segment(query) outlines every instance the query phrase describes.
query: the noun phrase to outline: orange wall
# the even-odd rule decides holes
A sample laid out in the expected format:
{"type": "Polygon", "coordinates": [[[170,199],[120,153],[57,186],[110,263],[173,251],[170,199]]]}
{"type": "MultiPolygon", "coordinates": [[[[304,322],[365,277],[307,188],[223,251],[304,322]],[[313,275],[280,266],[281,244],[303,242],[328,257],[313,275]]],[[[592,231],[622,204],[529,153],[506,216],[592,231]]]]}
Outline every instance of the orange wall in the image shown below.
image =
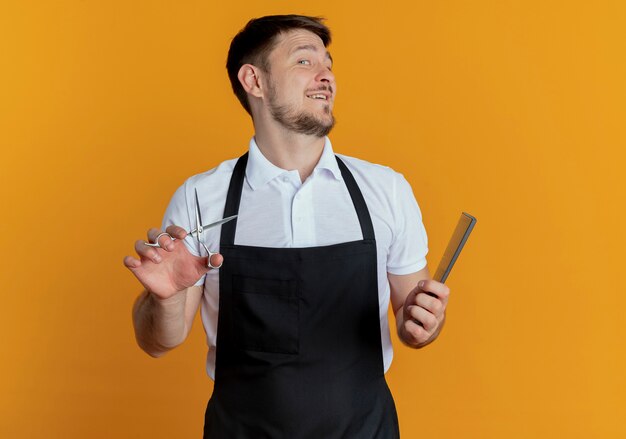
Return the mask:
{"type": "Polygon", "coordinates": [[[250,122],[229,89],[224,66],[229,40],[251,16],[292,12],[326,16],[336,39],[331,47],[338,81],[337,126],[331,137],[337,151],[388,165],[406,175],[422,208],[431,246],[429,262],[434,270],[462,209],[480,220],[448,283],[452,291],[446,329],[438,342],[419,352],[399,346],[388,378],[397,402],[403,437],[474,438],[626,438],[625,285],[621,262],[624,245],[626,113],[626,8],[621,1],[389,1],[378,4],[317,1],[294,10],[292,1],[240,2],[228,7],[208,1],[9,1],[0,4],[0,191],[1,197],[0,438],[50,437],[69,438],[200,437],[205,404],[213,386],[204,373],[204,335],[198,320],[188,343],[159,361],[149,358],[135,346],[129,311],[140,288],[121,261],[149,226],[157,225],[171,194],[186,177],[242,153],[252,132],[250,122]]]}

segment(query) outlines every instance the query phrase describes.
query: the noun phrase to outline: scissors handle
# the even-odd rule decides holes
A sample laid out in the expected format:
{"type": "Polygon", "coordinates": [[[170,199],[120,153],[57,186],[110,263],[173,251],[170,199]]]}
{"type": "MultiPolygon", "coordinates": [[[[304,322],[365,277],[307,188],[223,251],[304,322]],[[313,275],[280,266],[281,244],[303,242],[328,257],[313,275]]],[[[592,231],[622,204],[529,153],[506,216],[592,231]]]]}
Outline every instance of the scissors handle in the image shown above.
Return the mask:
{"type": "Polygon", "coordinates": [[[208,248],[204,243],[205,242],[200,241],[200,243],[208,254],[207,266],[210,268],[214,269],[218,269],[222,266],[223,262],[218,266],[214,266],[211,262],[211,257],[214,255],[218,254],[218,252],[211,252],[208,248]]]}
{"type": "Polygon", "coordinates": [[[162,248],[159,243],[159,241],[160,237],[165,236],[165,235],[169,237],[171,238],[169,239],[175,240],[175,238],[170,235],[170,234],[166,232],[162,232],[155,238],[155,242],[153,243],[145,241],[144,240],[144,244],[147,246],[158,248],[162,248]]]}
{"type": "MultiPolygon", "coordinates": [[[[207,267],[214,269],[219,269],[222,265],[223,262],[218,266],[213,265],[211,262],[211,258],[213,255],[220,254],[217,252],[211,252],[205,244],[201,241],[199,241],[202,246],[208,254],[207,267]]],[[[164,232],[157,235],[154,243],[144,241],[144,245],[156,248],[162,248],[159,243],[159,238],[166,235],[170,237],[171,240],[177,240],[168,233],[164,232]]]]}

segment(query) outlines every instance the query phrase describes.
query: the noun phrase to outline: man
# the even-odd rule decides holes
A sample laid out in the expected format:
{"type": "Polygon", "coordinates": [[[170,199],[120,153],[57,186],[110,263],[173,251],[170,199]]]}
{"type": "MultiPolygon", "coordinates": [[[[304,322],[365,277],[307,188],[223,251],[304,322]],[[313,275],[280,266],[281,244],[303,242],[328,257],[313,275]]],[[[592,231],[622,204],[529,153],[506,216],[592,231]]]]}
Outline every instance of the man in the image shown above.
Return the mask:
{"type": "Polygon", "coordinates": [[[449,291],[443,284],[430,280],[425,258],[427,245],[419,208],[405,179],[391,169],[333,153],[327,134],[332,130],[336,85],[329,52],[330,32],[317,18],[290,15],[265,17],[250,21],[231,43],[226,67],[235,93],[252,118],[255,132],[247,154],[187,180],[174,195],[164,218],[165,231],[149,229],[148,240],[161,248],[137,240],[135,249],[140,258],[126,257],[124,263],[146,288],[135,304],[133,317],[138,345],[155,358],[184,342],[200,304],[209,347],[206,370],[216,383],[205,413],[205,438],[393,438],[400,436],[395,407],[384,377],[392,356],[387,317],[389,299],[394,309],[399,337],[409,346],[419,348],[435,340],[442,327],[449,291]],[[238,219],[208,231],[206,247],[221,251],[208,261],[197,241],[186,233],[194,228],[196,190],[204,218],[210,221],[236,214],[238,219]]]}

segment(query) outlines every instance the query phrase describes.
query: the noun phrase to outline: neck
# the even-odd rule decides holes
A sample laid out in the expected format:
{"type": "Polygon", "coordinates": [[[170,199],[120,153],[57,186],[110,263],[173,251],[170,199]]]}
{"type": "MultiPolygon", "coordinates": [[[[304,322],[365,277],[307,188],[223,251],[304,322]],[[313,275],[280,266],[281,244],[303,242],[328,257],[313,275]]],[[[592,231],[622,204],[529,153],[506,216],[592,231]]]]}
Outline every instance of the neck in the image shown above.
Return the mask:
{"type": "Polygon", "coordinates": [[[266,129],[262,126],[255,125],[255,140],[262,154],[273,164],[281,169],[290,170],[298,169],[302,183],[310,176],[318,162],[322,154],[325,142],[324,138],[296,133],[281,128],[273,129],[266,129]]]}

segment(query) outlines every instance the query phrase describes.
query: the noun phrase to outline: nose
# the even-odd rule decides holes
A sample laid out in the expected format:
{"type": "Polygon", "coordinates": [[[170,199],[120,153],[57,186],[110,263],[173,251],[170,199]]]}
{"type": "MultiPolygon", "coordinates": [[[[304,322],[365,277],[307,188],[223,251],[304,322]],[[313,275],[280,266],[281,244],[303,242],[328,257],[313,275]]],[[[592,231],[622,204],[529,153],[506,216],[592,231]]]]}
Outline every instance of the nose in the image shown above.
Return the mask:
{"type": "Polygon", "coordinates": [[[335,86],[335,77],[333,73],[328,67],[324,66],[322,66],[319,71],[316,77],[316,81],[323,82],[330,86],[335,86]]]}

